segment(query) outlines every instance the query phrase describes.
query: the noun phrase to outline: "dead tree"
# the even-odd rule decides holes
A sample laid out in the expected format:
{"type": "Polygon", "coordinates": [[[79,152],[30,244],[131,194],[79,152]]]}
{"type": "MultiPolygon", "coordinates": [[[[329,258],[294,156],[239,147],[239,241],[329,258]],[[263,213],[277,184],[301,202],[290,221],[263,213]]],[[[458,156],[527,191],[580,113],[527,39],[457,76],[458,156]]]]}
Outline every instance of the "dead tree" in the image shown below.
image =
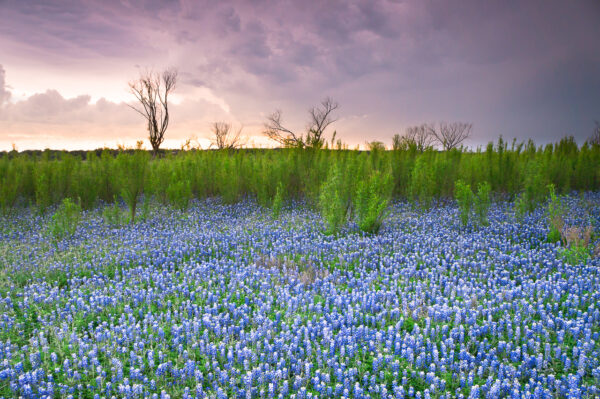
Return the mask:
{"type": "Polygon", "coordinates": [[[312,107],[309,111],[309,113],[311,120],[308,126],[308,130],[305,141],[306,147],[317,148],[321,148],[324,143],[323,133],[327,127],[337,120],[332,117],[332,112],[336,110],[340,105],[328,96],[321,103],[320,107],[312,107]]]}
{"type": "Polygon", "coordinates": [[[321,148],[324,143],[324,139],[323,135],[326,128],[337,120],[332,118],[332,113],[340,106],[330,98],[325,98],[319,107],[314,107],[309,110],[310,121],[307,127],[307,132],[305,137],[301,134],[297,134],[282,125],[281,111],[278,110],[268,116],[264,126],[263,133],[271,139],[286,147],[306,148],[321,148]]]}
{"type": "Polygon", "coordinates": [[[443,150],[448,151],[457,147],[470,137],[472,130],[472,124],[459,122],[449,123],[441,122],[438,129],[432,129],[432,133],[438,143],[442,146],[443,150]]]}
{"type": "Polygon", "coordinates": [[[231,123],[221,122],[216,122],[212,124],[213,139],[211,145],[215,145],[217,149],[223,150],[222,149],[230,150],[237,149],[244,145],[241,134],[243,127],[240,127],[236,132],[232,131],[232,127],[231,123]]]}
{"type": "Polygon", "coordinates": [[[282,125],[281,110],[277,110],[269,115],[266,122],[264,124],[263,134],[282,145],[285,147],[296,147],[300,148],[304,147],[304,142],[302,136],[298,136],[292,131],[282,125]]]}
{"type": "Polygon", "coordinates": [[[168,126],[169,122],[168,95],[175,89],[177,78],[177,70],[173,69],[169,69],[164,71],[160,74],[149,71],[142,73],[138,79],[128,83],[131,92],[141,105],[141,107],[129,106],[144,117],[147,122],[149,136],[149,140],[155,154],[158,152],[160,146],[164,140],[164,136],[168,126]]]}

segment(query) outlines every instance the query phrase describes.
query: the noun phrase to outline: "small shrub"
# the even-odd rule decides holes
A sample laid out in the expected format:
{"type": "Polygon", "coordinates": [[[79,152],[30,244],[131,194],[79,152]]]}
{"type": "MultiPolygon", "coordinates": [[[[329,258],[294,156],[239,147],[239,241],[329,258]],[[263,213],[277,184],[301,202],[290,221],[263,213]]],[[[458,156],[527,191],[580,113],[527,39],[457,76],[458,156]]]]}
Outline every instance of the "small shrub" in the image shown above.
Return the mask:
{"type": "Polygon", "coordinates": [[[359,227],[363,231],[369,233],[377,233],[381,226],[390,200],[393,187],[392,175],[390,173],[384,174],[377,171],[366,180],[361,181],[358,185],[354,201],[354,205],[359,227]]]}
{"type": "Polygon", "coordinates": [[[4,176],[0,176],[0,209],[4,215],[7,215],[14,206],[16,202],[18,194],[19,184],[18,185],[19,180],[18,176],[14,171],[10,171],[4,176]]]}
{"type": "Polygon", "coordinates": [[[559,250],[560,254],[564,261],[573,265],[581,264],[586,262],[590,257],[590,253],[587,247],[581,246],[571,246],[573,247],[562,248],[559,250]]]}
{"type": "Polygon", "coordinates": [[[478,184],[477,192],[474,197],[474,205],[475,211],[479,224],[485,226],[489,225],[488,216],[489,210],[491,202],[490,198],[491,186],[486,180],[482,183],[478,184]]]}
{"type": "Polygon", "coordinates": [[[81,218],[81,209],[80,205],[74,202],[69,198],[65,198],[53,216],[48,226],[48,231],[54,241],[57,241],[73,235],[81,218]]]}
{"type": "Polygon", "coordinates": [[[468,223],[469,219],[474,202],[474,195],[469,185],[460,180],[455,181],[455,191],[454,189],[455,198],[458,204],[459,208],[461,224],[465,227],[468,223]]]}
{"type": "Polygon", "coordinates": [[[433,168],[433,160],[434,154],[427,150],[425,153],[417,158],[411,173],[410,194],[412,201],[418,201],[421,208],[429,208],[432,202],[435,190],[435,176],[433,168]]]}
{"type": "Polygon", "coordinates": [[[517,201],[517,212],[521,218],[527,213],[533,212],[537,206],[541,203],[546,195],[547,187],[545,183],[545,179],[541,165],[536,161],[532,161],[527,164],[523,190],[517,201]]]}
{"type": "Polygon", "coordinates": [[[135,219],[137,205],[144,188],[146,173],[148,162],[148,154],[143,151],[137,151],[132,155],[128,155],[124,153],[119,154],[117,158],[117,162],[119,166],[120,178],[121,194],[130,211],[130,222],[133,223],[135,219]]]}
{"type": "Polygon", "coordinates": [[[342,226],[346,223],[350,209],[351,204],[347,197],[344,182],[344,175],[340,165],[336,164],[321,187],[319,197],[319,207],[322,215],[326,222],[326,234],[336,234],[342,226]]]}
{"type": "Polygon", "coordinates": [[[102,214],[104,220],[107,224],[116,226],[121,225],[125,222],[125,218],[118,204],[118,201],[115,199],[112,205],[105,207],[102,214]]]}
{"type": "Polygon", "coordinates": [[[273,217],[278,218],[281,212],[283,205],[284,202],[285,188],[282,182],[279,182],[278,186],[277,187],[275,195],[273,199],[272,206],[273,217]]]}
{"type": "Polygon", "coordinates": [[[188,208],[190,201],[192,197],[191,186],[190,181],[186,179],[178,179],[174,175],[167,188],[166,193],[169,203],[173,205],[176,209],[184,210],[188,208]]]}
{"type": "Polygon", "coordinates": [[[45,212],[48,207],[52,204],[52,196],[51,191],[52,187],[51,182],[51,177],[47,170],[40,170],[36,176],[35,185],[35,202],[41,212],[45,212]]]}
{"type": "Polygon", "coordinates": [[[564,227],[564,220],[563,216],[565,213],[565,208],[564,206],[556,194],[554,185],[550,184],[548,187],[549,193],[549,199],[547,207],[547,214],[550,230],[547,237],[549,242],[557,242],[562,241],[562,234],[564,227]]]}

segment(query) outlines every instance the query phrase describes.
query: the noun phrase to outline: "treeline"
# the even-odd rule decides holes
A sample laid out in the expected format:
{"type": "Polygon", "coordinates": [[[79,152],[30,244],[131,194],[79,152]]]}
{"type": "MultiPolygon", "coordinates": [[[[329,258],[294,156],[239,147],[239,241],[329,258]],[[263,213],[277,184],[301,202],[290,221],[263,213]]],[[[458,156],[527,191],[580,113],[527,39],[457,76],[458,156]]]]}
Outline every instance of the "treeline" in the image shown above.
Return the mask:
{"type": "Polygon", "coordinates": [[[585,144],[580,148],[570,136],[555,144],[537,147],[532,142],[508,145],[502,138],[477,151],[454,149],[449,151],[421,150],[413,145],[390,151],[375,148],[371,151],[295,149],[210,151],[185,151],[154,157],[146,151],[115,152],[110,150],[88,152],[84,158],[64,152],[55,157],[47,152],[36,154],[5,153],[0,159],[0,207],[5,214],[18,205],[34,205],[42,211],[66,198],[77,200],[82,208],[90,209],[100,202],[109,203],[122,199],[132,208],[133,215],[140,197],[154,198],[159,202],[185,208],[191,198],[221,197],[224,202],[233,203],[249,196],[266,208],[292,198],[303,198],[318,205],[322,185],[334,173],[350,195],[356,192],[359,182],[368,180],[376,173],[381,176],[389,176],[391,194],[397,198],[406,198],[427,206],[434,198],[453,198],[456,180],[474,187],[487,181],[493,192],[514,196],[526,191],[530,185],[543,188],[552,183],[560,193],[575,190],[596,190],[600,188],[600,146],[585,144]]]}

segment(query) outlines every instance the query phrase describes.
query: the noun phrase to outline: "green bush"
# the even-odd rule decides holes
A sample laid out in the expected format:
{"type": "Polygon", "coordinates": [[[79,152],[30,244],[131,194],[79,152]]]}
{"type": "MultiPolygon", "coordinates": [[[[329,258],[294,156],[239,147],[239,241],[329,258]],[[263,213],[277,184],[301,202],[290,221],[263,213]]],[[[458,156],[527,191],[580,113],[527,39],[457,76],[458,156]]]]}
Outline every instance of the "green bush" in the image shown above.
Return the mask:
{"type": "Polygon", "coordinates": [[[2,164],[4,170],[0,170],[0,209],[4,215],[7,215],[13,208],[16,202],[19,191],[19,177],[16,168],[7,162],[2,164]]]}
{"type": "Polygon", "coordinates": [[[491,186],[487,181],[478,184],[477,188],[477,192],[474,197],[474,205],[475,211],[479,224],[483,226],[487,226],[489,224],[488,217],[489,210],[491,202],[490,198],[491,186]]]}
{"type": "Polygon", "coordinates": [[[123,213],[118,204],[118,201],[115,199],[111,205],[106,206],[103,210],[102,215],[105,222],[110,225],[117,226],[124,224],[126,218],[123,213]]]}
{"type": "Polygon", "coordinates": [[[65,198],[52,217],[48,226],[48,232],[55,242],[62,239],[73,235],[81,218],[81,209],[80,205],[74,202],[69,198],[65,198]]]}
{"type": "Polygon", "coordinates": [[[285,188],[282,182],[279,182],[275,195],[272,202],[272,210],[273,216],[274,218],[278,218],[281,212],[284,202],[285,188]]]}
{"type": "Polygon", "coordinates": [[[574,245],[569,247],[559,249],[559,253],[563,260],[568,263],[572,265],[585,264],[590,257],[590,251],[588,247],[581,245],[574,245]]]}
{"type": "Polygon", "coordinates": [[[525,177],[522,191],[516,203],[516,208],[517,216],[522,219],[525,214],[533,212],[537,206],[541,203],[546,195],[547,188],[546,179],[543,173],[542,167],[538,161],[530,161],[526,167],[525,177]]]}
{"type": "Polygon", "coordinates": [[[336,234],[346,222],[349,216],[351,203],[345,183],[344,173],[340,164],[337,164],[333,169],[321,187],[319,197],[319,206],[321,213],[326,223],[326,234],[336,234]]]}
{"type": "Polygon", "coordinates": [[[192,196],[191,187],[190,181],[186,179],[177,179],[175,174],[169,183],[167,188],[166,193],[169,203],[178,209],[183,210],[187,209],[192,196]]]}
{"type": "Polygon", "coordinates": [[[122,153],[117,156],[117,163],[119,167],[119,181],[121,189],[121,195],[130,210],[130,222],[133,223],[135,219],[137,205],[144,188],[149,155],[143,151],[136,151],[131,155],[122,153]]]}
{"type": "Polygon", "coordinates": [[[391,172],[384,174],[376,170],[367,180],[363,180],[359,183],[354,200],[354,206],[357,218],[359,228],[363,231],[369,233],[377,233],[381,227],[392,194],[393,184],[391,172]]]}
{"type": "Polygon", "coordinates": [[[455,182],[455,188],[454,192],[456,201],[457,201],[459,208],[461,224],[464,226],[467,226],[473,206],[475,197],[471,189],[470,185],[466,184],[460,179],[455,182]]]}
{"type": "Polygon", "coordinates": [[[433,157],[436,155],[431,151],[426,151],[417,158],[411,173],[410,195],[412,200],[418,202],[421,207],[426,208],[430,206],[436,189],[435,184],[435,177],[433,167],[433,157]]]}
{"type": "Polygon", "coordinates": [[[557,242],[562,241],[562,234],[564,227],[564,220],[565,208],[561,201],[556,194],[554,185],[550,184],[548,187],[549,193],[549,198],[546,211],[550,230],[547,237],[549,242],[557,242]]]}

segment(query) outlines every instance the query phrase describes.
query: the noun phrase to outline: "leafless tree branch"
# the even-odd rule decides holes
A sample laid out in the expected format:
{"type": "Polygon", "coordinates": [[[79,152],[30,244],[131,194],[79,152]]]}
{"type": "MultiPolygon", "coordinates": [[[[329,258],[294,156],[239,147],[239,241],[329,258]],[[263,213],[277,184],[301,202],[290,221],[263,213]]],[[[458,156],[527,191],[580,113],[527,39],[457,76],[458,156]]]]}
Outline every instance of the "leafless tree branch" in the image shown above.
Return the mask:
{"type": "Polygon", "coordinates": [[[236,149],[242,147],[245,143],[243,142],[241,134],[243,129],[243,126],[236,131],[232,131],[232,127],[231,123],[221,122],[215,122],[212,126],[212,130],[214,138],[211,145],[215,145],[219,149],[229,149],[227,150],[236,149]]]}
{"type": "Polygon", "coordinates": [[[456,148],[472,135],[472,124],[459,122],[447,123],[443,122],[439,124],[438,129],[432,129],[432,133],[436,140],[442,147],[446,151],[456,148]]]}
{"type": "Polygon", "coordinates": [[[273,140],[286,147],[303,147],[304,143],[302,136],[298,136],[292,131],[282,125],[282,114],[280,110],[277,110],[269,115],[264,125],[263,133],[268,137],[273,140]]]}
{"type": "Polygon", "coordinates": [[[321,148],[324,143],[323,135],[328,126],[337,120],[332,117],[332,114],[339,106],[337,102],[328,97],[321,102],[320,106],[309,109],[310,121],[307,127],[306,137],[297,134],[282,125],[281,111],[278,110],[268,116],[264,126],[263,133],[271,139],[286,147],[295,147],[302,148],[306,147],[315,148],[321,148]]]}

